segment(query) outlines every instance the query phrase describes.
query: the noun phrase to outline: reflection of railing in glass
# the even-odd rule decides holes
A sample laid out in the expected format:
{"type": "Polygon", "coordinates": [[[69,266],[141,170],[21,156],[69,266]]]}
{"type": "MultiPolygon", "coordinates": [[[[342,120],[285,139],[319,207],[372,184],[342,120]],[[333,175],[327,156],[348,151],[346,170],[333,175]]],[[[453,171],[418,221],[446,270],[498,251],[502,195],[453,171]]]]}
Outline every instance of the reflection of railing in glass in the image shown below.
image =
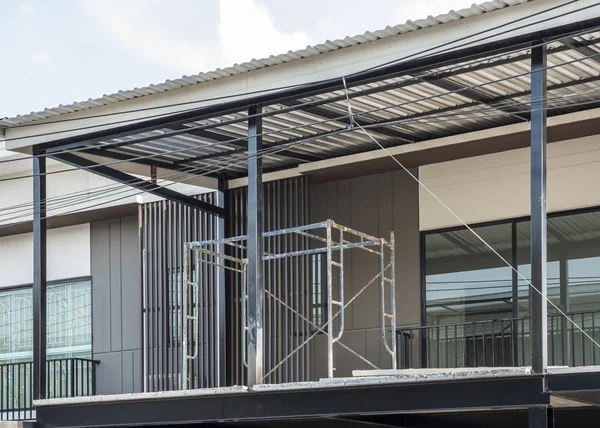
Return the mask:
{"type": "MultiPolygon", "coordinates": [[[[0,420],[34,420],[33,397],[33,388],[32,361],[0,364],[0,420]]],[[[95,377],[97,361],[79,358],[67,358],[63,359],[47,360],[47,398],[60,398],[80,396],[90,396],[95,394],[95,377]]]]}
{"type": "MultiPolygon", "coordinates": [[[[529,318],[505,319],[403,328],[397,330],[398,338],[399,367],[404,368],[414,368],[418,367],[435,368],[528,366],[531,356],[530,333],[529,318]]],[[[600,334],[600,309],[595,311],[575,312],[567,314],[573,323],[560,314],[552,314],[548,316],[548,358],[550,366],[582,366],[600,364],[600,349],[577,328],[575,324],[597,341],[600,334]]]]}

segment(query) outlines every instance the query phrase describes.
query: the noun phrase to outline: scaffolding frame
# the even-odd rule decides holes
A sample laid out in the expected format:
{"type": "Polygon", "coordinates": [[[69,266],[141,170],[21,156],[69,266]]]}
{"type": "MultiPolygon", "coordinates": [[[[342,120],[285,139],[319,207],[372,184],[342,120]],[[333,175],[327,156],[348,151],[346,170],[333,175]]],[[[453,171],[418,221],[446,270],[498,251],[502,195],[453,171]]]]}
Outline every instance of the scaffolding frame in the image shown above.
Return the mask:
{"type": "MultiPolygon", "coordinates": [[[[334,378],[334,344],[338,344],[347,351],[375,369],[379,368],[369,360],[341,342],[344,333],[345,321],[345,310],[367,289],[378,281],[380,289],[380,297],[379,301],[381,337],[385,349],[391,358],[391,369],[397,369],[395,285],[395,241],[393,230],[388,240],[370,235],[336,223],[333,219],[322,222],[271,231],[262,233],[263,240],[290,235],[299,235],[310,239],[311,244],[308,248],[286,252],[263,252],[262,259],[263,263],[297,257],[324,254],[326,261],[325,271],[326,311],[327,319],[324,324],[318,325],[274,293],[263,286],[262,293],[301,319],[314,330],[309,336],[269,370],[262,378],[263,382],[297,352],[305,346],[320,332],[327,336],[327,377],[334,378]],[[344,253],[354,248],[376,255],[379,259],[378,272],[346,302],[344,294],[344,253]],[[338,295],[334,296],[335,278],[337,278],[338,295]],[[336,332],[333,323],[339,316],[339,326],[336,332]],[[339,269],[335,276],[334,269],[339,269]]],[[[248,259],[233,257],[217,250],[226,246],[246,249],[247,234],[228,238],[185,243],[184,254],[184,265],[185,279],[183,284],[182,303],[184,325],[183,329],[183,364],[182,369],[183,389],[188,389],[191,381],[188,377],[187,365],[190,360],[198,358],[199,304],[199,289],[202,285],[197,274],[198,267],[203,263],[241,274],[242,278],[242,323],[241,327],[242,353],[241,357],[244,367],[248,367],[247,346],[247,281],[248,259]],[[188,321],[192,322],[192,339],[190,342],[188,321]],[[193,353],[189,354],[188,343],[192,343],[193,353]],[[192,290],[192,305],[189,301],[189,290],[192,290]],[[193,262],[190,267],[190,254],[193,254],[193,262]]]]}

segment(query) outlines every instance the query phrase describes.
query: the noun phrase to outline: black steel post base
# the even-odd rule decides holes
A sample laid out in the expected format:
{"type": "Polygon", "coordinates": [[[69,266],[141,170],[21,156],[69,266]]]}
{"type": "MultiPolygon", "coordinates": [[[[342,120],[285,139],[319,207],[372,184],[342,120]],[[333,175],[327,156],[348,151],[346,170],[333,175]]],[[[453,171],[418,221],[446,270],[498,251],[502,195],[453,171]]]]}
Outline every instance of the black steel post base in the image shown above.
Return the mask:
{"type": "Polygon", "coordinates": [[[543,405],[535,406],[529,407],[529,428],[554,428],[554,410],[549,406],[543,405]]]}

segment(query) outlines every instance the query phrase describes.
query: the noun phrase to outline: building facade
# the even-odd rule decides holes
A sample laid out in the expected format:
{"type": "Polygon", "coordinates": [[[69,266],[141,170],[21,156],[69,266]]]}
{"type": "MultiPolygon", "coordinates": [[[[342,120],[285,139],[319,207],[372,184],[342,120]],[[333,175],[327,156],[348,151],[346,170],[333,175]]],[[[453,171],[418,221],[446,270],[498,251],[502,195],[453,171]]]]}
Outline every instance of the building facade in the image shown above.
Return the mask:
{"type": "MultiPolygon", "coordinates": [[[[600,404],[599,331],[600,327],[600,198],[592,185],[600,173],[598,71],[600,7],[593,2],[535,1],[488,2],[465,10],[222,70],[175,81],[176,88],[150,88],[144,97],[127,91],[92,108],[78,103],[63,117],[23,116],[4,120],[4,139],[31,177],[0,182],[5,219],[1,233],[0,326],[0,365],[4,366],[2,418],[33,419],[49,426],[123,426],[191,423],[232,426],[292,425],[487,426],[593,426],[600,404]],[[132,123],[117,127],[105,118],[110,111],[132,123]],[[95,127],[93,131],[78,129],[60,117],[95,127]],[[151,119],[148,107],[170,115],[151,119]],[[195,110],[182,111],[182,103],[193,103],[195,110]]],[[[23,168],[5,174],[6,179],[23,175],[23,168]]]]}

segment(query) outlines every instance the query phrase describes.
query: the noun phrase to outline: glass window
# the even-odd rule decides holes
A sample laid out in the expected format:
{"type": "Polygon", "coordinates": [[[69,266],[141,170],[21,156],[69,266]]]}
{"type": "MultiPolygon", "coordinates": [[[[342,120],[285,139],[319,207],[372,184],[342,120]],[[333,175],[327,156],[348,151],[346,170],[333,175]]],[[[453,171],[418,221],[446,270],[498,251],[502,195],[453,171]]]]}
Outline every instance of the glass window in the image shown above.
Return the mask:
{"type": "MultiPolygon", "coordinates": [[[[90,280],[48,285],[47,302],[47,352],[48,358],[71,356],[91,358],[91,285],[90,280]]],[[[33,340],[32,288],[27,288],[21,289],[0,291],[0,363],[15,362],[31,359],[33,340]]]]}
{"type": "MultiPolygon", "coordinates": [[[[506,260],[512,264],[513,247],[520,276],[515,276],[517,289],[517,318],[512,327],[503,328],[512,317],[513,287],[513,270],[467,229],[425,233],[426,323],[435,327],[426,331],[435,337],[427,337],[429,353],[438,352],[436,347],[447,346],[447,358],[453,358],[461,364],[485,364],[487,355],[498,353],[486,351],[486,336],[498,337],[497,325],[500,319],[501,335],[512,335],[513,341],[510,345],[517,364],[527,364],[530,354],[530,326],[531,272],[530,252],[531,222],[527,220],[511,220],[497,225],[477,227],[473,229],[506,260]],[[447,329],[444,324],[464,323],[447,329]],[[513,226],[516,239],[512,239],[513,226]],[[444,341],[452,344],[452,349],[444,341]]],[[[579,365],[600,364],[600,354],[586,334],[596,338],[600,333],[600,210],[575,213],[556,214],[548,216],[547,256],[548,333],[549,363],[555,365],[579,365]],[[567,314],[571,321],[562,315],[561,311],[567,314]]],[[[431,364],[451,364],[452,362],[436,361],[431,364]]],[[[493,339],[492,349],[499,344],[493,339]]]]}
{"type": "MultiPolygon", "coordinates": [[[[426,264],[426,297],[427,325],[434,325],[493,319],[510,316],[512,308],[512,271],[484,244],[471,232],[465,229],[429,234],[425,237],[426,264]]],[[[508,261],[511,257],[511,223],[480,227],[473,229],[508,261]]]]}

